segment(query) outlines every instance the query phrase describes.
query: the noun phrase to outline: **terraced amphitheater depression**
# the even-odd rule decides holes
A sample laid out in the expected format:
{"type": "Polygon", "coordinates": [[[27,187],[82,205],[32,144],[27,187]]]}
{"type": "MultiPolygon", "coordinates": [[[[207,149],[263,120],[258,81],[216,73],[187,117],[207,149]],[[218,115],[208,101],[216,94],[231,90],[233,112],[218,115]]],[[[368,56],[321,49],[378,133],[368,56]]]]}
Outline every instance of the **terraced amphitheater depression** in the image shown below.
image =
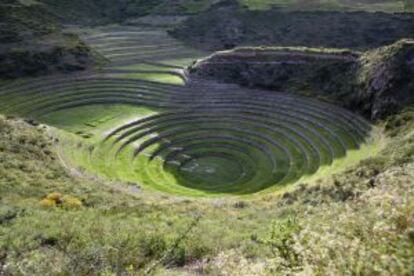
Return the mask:
{"type": "Polygon", "coordinates": [[[414,0],[0,0],[0,275],[72,275],[185,276],[414,275],[414,0]]]}
{"type": "Polygon", "coordinates": [[[114,181],[128,182],[145,189],[189,196],[245,195],[278,190],[311,178],[315,178],[341,170],[376,152],[380,138],[377,130],[364,118],[343,108],[312,98],[283,91],[276,92],[258,88],[249,88],[205,78],[188,73],[187,67],[194,61],[212,54],[192,49],[170,36],[164,28],[152,27],[115,26],[92,28],[73,28],[69,30],[78,33],[84,41],[108,60],[103,67],[74,73],[31,78],[23,78],[3,83],[0,87],[0,108],[5,114],[16,115],[52,126],[49,130],[60,138],[59,155],[67,168],[81,174],[93,175],[114,181]]]}

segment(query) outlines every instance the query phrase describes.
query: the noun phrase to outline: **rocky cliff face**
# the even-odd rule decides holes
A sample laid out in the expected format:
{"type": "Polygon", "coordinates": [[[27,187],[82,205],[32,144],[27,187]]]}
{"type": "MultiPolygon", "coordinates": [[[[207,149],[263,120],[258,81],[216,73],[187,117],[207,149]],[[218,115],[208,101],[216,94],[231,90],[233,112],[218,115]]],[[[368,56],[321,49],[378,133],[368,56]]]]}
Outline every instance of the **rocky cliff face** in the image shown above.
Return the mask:
{"type": "Polygon", "coordinates": [[[204,78],[236,83],[244,86],[259,87],[275,91],[283,91],[299,93],[320,98],[331,101],[363,114],[367,117],[374,120],[382,118],[399,110],[404,106],[414,100],[414,41],[408,40],[402,40],[392,45],[362,53],[353,51],[303,48],[269,47],[262,47],[238,48],[233,50],[218,52],[203,60],[198,61],[188,69],[190,78],[204,78]]]}
{"type": "Polygon", "coordinates": [[[414,101],[414,40],[402,40],[392,45],[367,52],[359,58],[359,69],[356,76],[357,78],[356,83],[359,89],[356,98],[362,105],[363,110],[370,111],[372,118],[379,118],[394,113],[406,104],[414,101]]]}

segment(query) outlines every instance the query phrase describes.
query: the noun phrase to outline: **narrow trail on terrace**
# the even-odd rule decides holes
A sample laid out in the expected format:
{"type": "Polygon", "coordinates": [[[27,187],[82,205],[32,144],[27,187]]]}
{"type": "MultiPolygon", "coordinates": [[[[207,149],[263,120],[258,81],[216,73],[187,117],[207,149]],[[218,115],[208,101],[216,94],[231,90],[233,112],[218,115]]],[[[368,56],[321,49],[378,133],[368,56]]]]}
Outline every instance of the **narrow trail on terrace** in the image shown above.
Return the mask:
{"type": "Polygon", "coordinates": [[[98,138],[84,147],[68,143],[74,157],[84,167],[95,173],[110,179],[138,183],[142,186],[176,194],[199,196],[225,194],[244,195],[293,183],[305,176],[314,174],[322,167],[330,165],[336,160],[346,156],[349,150],[355,150],[371,139],[371,125],[362,118],[344,109],[312,99],[290,94],[248,89],[237,86],[196,79],[187,79],[184,68],[190,61],[207,55],[189,48],[168,35],[165,29],[127,26],[109,26],[81,31],[82,39],[111,62],[99,71],[18,80],[0,86],[0,107],[3,112],[37,119],[50,118],[65,110],[76,112],[80,108],[118,104],[149,108],[155,111],[124,121],[120,121],[101,130],[98,138]]]}

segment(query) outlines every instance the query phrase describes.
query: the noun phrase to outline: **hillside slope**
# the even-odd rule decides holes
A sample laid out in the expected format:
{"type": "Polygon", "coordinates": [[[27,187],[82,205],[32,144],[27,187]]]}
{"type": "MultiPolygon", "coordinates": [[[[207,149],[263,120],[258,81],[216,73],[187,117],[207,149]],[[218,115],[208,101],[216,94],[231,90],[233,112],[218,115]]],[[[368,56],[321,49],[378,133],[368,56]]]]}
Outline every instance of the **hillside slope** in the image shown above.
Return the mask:
{"type": "MultiPolygon", "coordinates": [[[[259,11],[251,10],[268,3],[243,1],[250,9],[243,9],[237,1],[217,1],[205,0],[201,1],[183,0],[173,2],[164,0],[148,1],[79,0],[71,1],[62,0],[58,1],[43,0],[32,1],[8,0],[0,5],[0,37],[3,43],[0,47],[0,74],[2,78],[10,78],[48,74],[59,71],[63,72],[85,70],[105,61],[90,49],[75,35],[63,32],[64,25],[95,25],[127,22],[133,24],[141,21],[143,16],[150,16],[142,22],[156,21],[158,25],[163,19],[153,17],[154,15],[171,16],[170,21],[178,20],[179,16],[197,15],[173,32],[179,38],[201,48],[219,49],[248,44],[252,45],[272,43],[276,42],[280,45],[320,45],[336,47],[370,47],[382,45],[403,37],[410,37],[414,28],[411,14],[389,14],[355,13],[349,14],[334,12],[295,12],[298,8],[292,3],[293,10],[271,10],[259,11]],[[342,32],[341,36],[332,36],[337,31],[342,32]],[[261,18],[274,18],[264,23],[261,18]],[[307,33],[313,33],[310,37],[307,33]]],[[[339,5],[338,10],[343,9],[339,5]]]]}
{"type": "Polygon", "coordinates": [[[408,109],[383,122],[388,139],[381,153],[340,174],[301,185],[282,195],[270,194],[250,199],[203,200],[144,193],[129,188],[128,184],[108,182],[82,173],[69,171],[60,164],[58,152],[59,143],[41,126],[34,126],[20,120],[0,118],[0,192],[0,273],[8,275],[25,274],[35,275],[125,273],[141,275],[146,271],[156,274],[198,274],[215,275],[229,273],[240,275],[283,275],[291,273],[334,274],[354,273],[369,274],[384,273],[396,275],[409,274],[413,269],[414,249],[414,191],[413,187],[414,171],[414,110],[408,109]]]}
{"type": "Polygon", "coordinates": [[[0,26],[2,26],[0,33],[0,78],[13,78],[25,76],[32,76],[48,74],[59,71],[62,72],[67,72],[87,69],[95,65],[100,58],[86,46],[76,35],[63,32],[60,20],[57,15],[48,11],[45,6],[35,2],[27,5],[20,2],[12,0],[5,4],[0,5],[0,26]]]}
{"type": "Polygon", "coordinates": [[[278,91],[291,91],[324,98],[361,113],[372,119],[384,118],[388,115],[396,112],[414,100],[414,46],[414,40],[402,40],[394,44],[364,53],[354,52],[348,50],[270,47],[248,48],[238,48],[228,51],[218,52],[205,59],[199,61],[189,68],[190,76],[214,79],[251,87],[260,87],[278,91]]]}
{"type": "Polygon", "coordinates": [[[238,46],[260,46],[264,45],[321,47],[336,48],[349,48],[363,50],[383,46],[394,42],[399,39],[414,37],[414,15],[410,13],[397,13],[393,14],[383,13],[330,11],[289,11],[281,9],[259,10],[250,10],[238,5],[232,1],[225,5],[217,5],[205,12],[190,18],[180,26],[174,29],[171,34],[189,44],[203,49],[216,50],[229,49],[238,46]]]}
{"type": "MultiPolygon", "coordinates": [[[[196,14],[208,8],[216,0],[4,0],[0,5],[0,78],[15,78],[0,81],[0,113],[15,115],[0,115],[0,275],[317,275],[411,275],[414,271],[414,109],[413,97],[414,43],[407,39],[388,46],[368,51],[280,47],[247,47],[215,54],[189,67],[190,79],[183,74],[190,61],[206,55],[168,36],[165,27],[109,25],[97,27],[72,26],[90,47],[84,44],[77,35],[65,33],[66,24],[92,25],[123,22],[136,16],[158,14],[196,14]],[[321,165],[319,173],[303,175],[296,183],[256,194],[230,195],[197,196],[193,193],[176,193],[181,184],[199,184],[198,179],[207,180],[200,189],[224,188],[234,177],[258,174],[249,184],[255,190],[261,179],[276,174],[274,169],[283,169],[283,163],[275,158],[285,158],[295,178],[302,164],[321,165]],[[281,97],[274,92],[218,83],[207,78],[279,90],[287,90],[342,103],[376,120],[373,126],[355,114],[311,98],[288,94],[281,97]],[[189,179],[181,183],[167,167],[183,160],[189,165],[182,170],[189,179]],[[237,170],[237,163],[224,163],[225,159],[247,161],[247,170],[237,170]],[[212,157],[200,162],[191,155],[212,157]],[[96,70],[87,70],[107,61],[96,70]],[[73,69],[86,72],[68,74],[73,69]],[[30,79],[23,76],[45,75],[30,79]]],[[[356,19],[382,23],[378,32],[374,25],[360,33],[349,43],[358,48],[368,48],[406,34],[413,21],[411,15],[361,14],[356,19]]],[[[211,21],[213,44],[197,45],[203,48],[233,46],[226,37],[240,39],[236,16],[234,26],[211,21]]],[[[342,17],[342,13],[311,12],[307,14],[293,13],[300,18],[314,18],[294,24],[304,25],[320,17],[326,25],[337,15],[342,21],[339,30],[357,14],[342,17]]],[[[270,3],[301,4],[310,9],[315,1],[239,0],[253,8],[269,8],[270,3]]],[[[263,26],[253,17],[248,36],[266,41],[271,20],[263,26]]],[[[365,7],[377,0],[326,0],[324,7],[328,9],[356,3],[365,7]]],[[[286,43],[295,42],[313,46],[324,35],[315,33],[296,38],[288,33],[286,43]]],[[[244,15],[281,15],[280,11],[254,12],[243,10],[244,15]]],[[[337,42],[346,43],[341,34],[329,33],[337,42]]],[[[199,35],[196,40],[210,32],[204,24],[199,35]]],[[[392,0],[379,0],[381,6],[392,0]]],[[[287,12],[282,19],[291,22],[287,12]]]]}

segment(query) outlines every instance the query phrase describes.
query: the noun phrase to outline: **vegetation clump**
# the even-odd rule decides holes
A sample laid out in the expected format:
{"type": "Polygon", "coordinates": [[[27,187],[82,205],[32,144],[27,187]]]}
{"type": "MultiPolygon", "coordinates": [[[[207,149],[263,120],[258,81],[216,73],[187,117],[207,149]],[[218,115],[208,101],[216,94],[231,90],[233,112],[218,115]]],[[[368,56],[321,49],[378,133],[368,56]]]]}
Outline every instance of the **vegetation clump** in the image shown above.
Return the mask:
{"type": "Polygon", "coordinates": [[[49,194],[39,202],[42,206],[46,207],[50,207],[61,206],[67,208],[77,208],[82,207],[82,201],[79,199],[73,196],[60,194],[60,193],[55,192],[49,194]]]}

